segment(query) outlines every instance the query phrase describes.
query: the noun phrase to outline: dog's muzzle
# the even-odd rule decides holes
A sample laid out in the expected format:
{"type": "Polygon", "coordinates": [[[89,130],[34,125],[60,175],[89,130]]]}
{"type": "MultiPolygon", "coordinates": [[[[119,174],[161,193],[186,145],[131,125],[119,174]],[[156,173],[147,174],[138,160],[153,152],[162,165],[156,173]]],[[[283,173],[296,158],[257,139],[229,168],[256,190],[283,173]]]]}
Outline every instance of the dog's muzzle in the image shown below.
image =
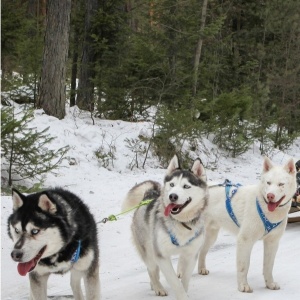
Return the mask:
{"type": "Polygon", "coordinates": [[[181,213],[181,212],[192,200],[191,198],[187,198],[189,199],[183,204],[170,203],[167,207],[166,207],[164,212],[165,216],[169,216],[170,213],[174,215],[181,213]]]}
{"type": "Polygon", "coordinates": [[[47,246],[44,246],[38,253],[34,258],[27,262],[21,262],[24,252],[21,250],[16,249],[12,251],[11,255],[13,260],[17,262],[19,262],[18,267],[18,271],[21,276],[25,276],[28,272],[31,272],[35,268],[42,256],[45,251],[47,246]]]}
{"type": "Polygon", "coordinates": [[[265,202],[267,205],[269,211],[272,212],[279,206],[280,206],[281,203],[285,197],[285,194],[284,196],[277,201],[277,202],[268,201],[264,198],[266,197],[263,197],[265,202]]]}

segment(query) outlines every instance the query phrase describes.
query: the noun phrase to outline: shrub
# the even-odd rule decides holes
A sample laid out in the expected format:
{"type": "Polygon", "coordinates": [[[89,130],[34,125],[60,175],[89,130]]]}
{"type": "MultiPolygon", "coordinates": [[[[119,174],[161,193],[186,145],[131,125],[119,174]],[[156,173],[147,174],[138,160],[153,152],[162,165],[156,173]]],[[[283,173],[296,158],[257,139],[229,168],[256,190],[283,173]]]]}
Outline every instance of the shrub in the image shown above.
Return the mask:
{"type": "Polygon", "coordinates": [[[1,111],[1,144],[2,172],[7,173],[3,176],[8,176],[8,185],[11,186],[14,181],[18,181],[28,179],[28,178],[41,180],[42,176],[40,176],[57,168],[68,150],[68,147],[63,147],[57,150],[52,150],[48,149],[49,143],[55,138],[47,134],[48,128],[40,131],[33,127],[30,127],[30,123],[33,119],[33,111],[28,109],[21,113],[15,114],[13,107],[4,107],[1,111]]]}

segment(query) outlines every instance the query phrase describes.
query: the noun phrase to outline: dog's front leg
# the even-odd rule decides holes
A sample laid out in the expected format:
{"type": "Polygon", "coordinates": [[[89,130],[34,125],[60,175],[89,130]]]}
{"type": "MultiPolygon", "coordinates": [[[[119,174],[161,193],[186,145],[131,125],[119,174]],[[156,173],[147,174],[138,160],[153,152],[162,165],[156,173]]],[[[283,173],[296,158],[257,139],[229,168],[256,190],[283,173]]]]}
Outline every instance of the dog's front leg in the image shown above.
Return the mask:
{"type": "Polygon", "coordinates": [[[84,281],[86,293],[86,299],[89,300],[100,300],[100,287],[99,270],[99,266],[97,265],[98,266],[94,266],[94,271],[92,272],[89,270],[86,271],[84,275],[84,281]]]}
{"type": "Polygon", "coordinates": [[[47,300],[47,282],[50,274],[42,275],[42,276],[38,274],[35,272],[31,272],[30,274],[29,272],[30,290],[30,300],[47,300]]]}
{"type": "Polygon", "coordinates": [[[238,235],[237,242],[237,254],[236,258],[237,268],[237,276],[238,288],[240,292],[244,292],[251,293],[253,292],[252,288],[249,285],[247,280],[247,276],[249,268],[250,262],[250,257],[253,246],[255,242],[255,240],[251,239],[252,238],[248,235],[241,233],[238,235]]]}
{"type": "Polygon", "coordinates": [[[216,240],[220,229],[217,225],[212,222],[206,225],[205,235],[204,238],[204,242],[200,249],[199,255],[198,266],[198,273],[202,275],[208,275],[209,271],[206,267],[206,256],[209,250],[216,240]]]}
{"type": "Polygon", "coordinates": [[[188,298],[185,290],[181,282],[178,278],[173,268],[170,258],[159,258],[157,260],[160,270],[161,270],[172,289],[175,293],[176,297],[177,300],[188,300],[188,298]]]}
{"type": "Polygon", "coordinates": [[[180,256],[180,260],[179,258],[180,263],[183,267],[182,266],[181,276],[182,280],[181,281],[184,288],[186,292],[188,291],[188,287],[190,279],[192,275],[193,271],[195,267],[198,256],[198,251],[196,254],[192,254],[192,252],[188,257],[184,256],[180,256]]]}
{"type": "Polygon", "coordinates": [[[279,239],[273,239],[273,237],[269,237],[271,238],[266,238],[264,241],[264,259],[263,272],[265,281],[267,288],[271,289],[272,290],[276,290],[280,289],[280,286],[275,282],[274,281],[272,273],[276,254],[278,249],[279,241],[279,239]]]}
{"type": "Polygon", "coordinates": [[[84,297],[81,288],[81,280],[83,276],[83,272],[75,269],[76,268],[72,268],[71,271],[71,283],[70,281],[72,292],[73,290],[74,299],[77,300],[84,300],[84,297]]]}

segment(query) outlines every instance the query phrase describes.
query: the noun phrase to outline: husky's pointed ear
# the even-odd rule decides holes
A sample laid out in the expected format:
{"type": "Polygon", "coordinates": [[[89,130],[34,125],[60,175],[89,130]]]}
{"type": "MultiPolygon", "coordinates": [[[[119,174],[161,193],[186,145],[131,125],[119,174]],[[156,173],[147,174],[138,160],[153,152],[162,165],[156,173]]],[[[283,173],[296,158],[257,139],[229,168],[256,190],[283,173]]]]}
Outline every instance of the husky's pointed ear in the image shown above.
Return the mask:
{"type": "Polygon", "coordinates": [[[295,174],[296,172],[295,164],[293,159],[292,158],[290,159],[289,160],[284,167],[284,168],[287,172],[291,174],[295,174]]]}
{"type": "Polygon", "coordinates": [[[178,156],[177,157],[176,153],[170,162],[169,165],[167,169],[167,174],[171,174],[174,170],[181,168],[180,167],[178,156]]]}
{"type": "Polygon", "coordinates": [[[15,189],[12,189],[12,195],[13,205],[13,209],[14,211],[21,207],[23,205],[22,194],[15,189]]]}
{"type": "Polygon", "coordinates": [[[201,179],[206,182],[207,180],[207,179],[204,167],[200,158],[197,158],[194,162],[192,167],[191,170],[195,175],[201,179]]]}
{"type": "Polygon", "coordinates": [[[270,159],[266,156],[264,158],[263,167],[263,171],[264,173],[267,172],[274,166],[270,159]]]}
{"type": "Polygon", "coordinates": [[[50,213],[54,214],[57,210],[56,206],[49,198],[46,194],[42,194],[39,199],[38,204],[39,207],[43,210],[50,213]]]}

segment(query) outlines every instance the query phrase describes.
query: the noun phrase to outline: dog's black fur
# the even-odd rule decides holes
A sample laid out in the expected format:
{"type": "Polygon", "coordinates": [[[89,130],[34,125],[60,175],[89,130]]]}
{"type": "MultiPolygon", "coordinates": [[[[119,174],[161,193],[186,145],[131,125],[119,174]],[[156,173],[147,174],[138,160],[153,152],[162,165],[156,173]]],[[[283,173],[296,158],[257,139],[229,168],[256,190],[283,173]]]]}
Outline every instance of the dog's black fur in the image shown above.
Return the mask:
{"type": "MultiPolygon", "coordinates": [[[[46,268],[49,273],[61,274],[70,270],[74,267],[76,270],[76,263],[71,262],[72,257],[77,250],[80,240],[81,246],[78,261],[83,258],[92,250],[93,252],[93,260],[87,265],[83,275],[89,277],[89,275],[97,277],[99,262],[99,253],[96,223],[93,216],[90,212],[89,209],[78,196],[66,190],[59,188],[55,188],[32,194],[26,196],[13,188],[13,198],[17,198],[13,212],[8,219],[8,234],[15,242],[14,249],[12,253],[12,257],[15,261],[23,263],[22,258],[22,251],[26,251],[25,246],[25,241],[29,234],[26,230],[26,226],[30,223],[42,231],[47,232],[47,229],[51,229],[56,228],[64,245],[55,253],[46,257],[42,257],[34,269],[30,273],[30,280],[38,281],[39,275],[39,267],[43,267],[43,273],[46,268]],[[21,224],[21,232],[14,238],[15,233],[13,229],[16,224],[21,224]],[[40,204],[41,198],[49,199],[49,203],[46,201],[46,207],[40,204]],[[18,257],[14,255],[14,251],[21,253],[18,257]],[[48,204],[55,210],[47,209],[48,204]],[[66,262],[68,267],[66,269],[66,262]]],[[[55,243],[55,241],[49,241],[49,243],[55,243]]]]}

